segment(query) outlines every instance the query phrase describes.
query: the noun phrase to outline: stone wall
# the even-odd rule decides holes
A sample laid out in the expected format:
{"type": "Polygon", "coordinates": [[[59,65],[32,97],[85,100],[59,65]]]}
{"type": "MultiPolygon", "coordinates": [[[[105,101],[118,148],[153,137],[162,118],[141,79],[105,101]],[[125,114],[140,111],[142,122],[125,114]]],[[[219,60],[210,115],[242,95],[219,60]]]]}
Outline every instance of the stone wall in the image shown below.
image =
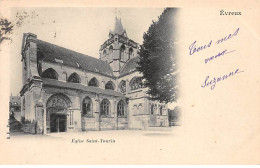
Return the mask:
{"type": "MultiPolygon", "coordinates": [[[[117,120],[117,105],[120,100],[123,100],[125,103],[126,113],[127,111],[127,105],[124,98],[106,95],[97,95],[94,93],[90,93],[76,90],[56,88],[54,87],[44,87],[43,99],[45,106],[45,110],[48,114],[46,105],[48,101],[53,95],[58,94],[63,94],[67,96],[71,101],[71,105],[68,110],[73,113],[73,122],[72,126],[69,122],[71,117],[67,117],[68,124],[67,122],[68,127],[67,131],[71,132],[72,131],[79,131],[102,130],[117,129],[117,121],[121,129],[127,129],[127,117],[123,119],[123,118],[117,120]],[[102,116],[100,118],[100,110],[99,106],[103,99],[107,99],[110,103],[110,107],[109,116],[106,117],[102,116]],[[82,109],[83,111],[83,102],[86,97],[90,98],[92,102],[91,110],[92,114],[91,116],[83,116],[82,109]]],[[[49,125],[47,122],[47,127],[49,125]]]]}

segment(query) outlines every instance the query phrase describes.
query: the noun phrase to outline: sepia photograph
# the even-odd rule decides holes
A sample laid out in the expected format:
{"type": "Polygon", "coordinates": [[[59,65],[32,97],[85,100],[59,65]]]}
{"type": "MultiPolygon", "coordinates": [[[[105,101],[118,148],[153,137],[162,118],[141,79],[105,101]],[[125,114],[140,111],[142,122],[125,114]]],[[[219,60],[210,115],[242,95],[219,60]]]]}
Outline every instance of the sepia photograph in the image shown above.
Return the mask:
{"type": "Polygon", "coordinates": [[[12,80],[17,82],[11,82],[10,105],[10,136],[25,134],[47,134],[63,132],[75,132],[117,130],[170,130],[170,126],[179,126],[178,109],[174,104],[177,100],[176,63],[174,29],[174,18],[177,8],[140,9],[122,8],[103,8],[99,9],[83,8],[76,9],[70,8],[36,8],[18,9],[14,8],[12,12],[16,22],[10,24],[11,28],[9,33],[14,33],[17,39],[12,39],[14,45],[21,46],[21,51],[14,49],[12,57],[15,61],[12,67],[15,71],[11,71],[12,80]],[[141,19],[136,16],[144,13],[141,19]],[[77,13],[76,19],[72,13],[77,13]],[[17,32],[15,27],[20,27],[17,32]],[[141,23],[145,20],[146,24],[141,23]]]}
{"type": "Polygon", "coordinates": [[[237,3],[216,2],[195,3],[165,1],[161,2],[155,0],[138,2],[134,1],[118,2],[114,0],[99,2],[88,0],[75,2],[45,1],[13,1],[5,0],[0,2],[0,55],[1,88],[0,139],[1,157],[0,164],[27,165],[145,165],[244,164],[259,164],[260,135],[259,76],[259,29],[259,2],[237,3]]]}

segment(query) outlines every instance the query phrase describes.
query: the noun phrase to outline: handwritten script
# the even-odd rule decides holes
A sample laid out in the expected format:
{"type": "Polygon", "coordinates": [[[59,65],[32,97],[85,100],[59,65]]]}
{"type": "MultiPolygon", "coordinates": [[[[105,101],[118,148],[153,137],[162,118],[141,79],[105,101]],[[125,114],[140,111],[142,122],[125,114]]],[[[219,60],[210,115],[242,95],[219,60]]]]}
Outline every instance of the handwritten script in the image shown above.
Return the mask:
{"type": "Polygon", "coordinates": [[[210,86],[211,90],[213,90],[215,88],[216,84],[235,75],[239,73],[243,72],[245,71],[239,71],[241,70],[237,69],[236,70],[227,74],[223,75],[222,75],[219,77],[213,77],[211,80],[209,76],[207,76],[204,82],[201,86],[203,88],[208,87],[206,86],[210,86]]]}
{"type": "MultiPolygon", "coordinates": [[[[231,33],[228,35],[215,41],[211,40],[207,43],[203,45],[198,45],[196,39],[189,47],[189,55],[194,55],[197,53],[198,53],[203,50],[206,50],[212,46],[221,44],[237,36],[239,32],[240,29],[238,28],[232,33],[231,33]]],[[[201,85],[202,88],[210,87],[211,91],[212,90],[215,88],[216,84],[228,79],[240,73],[245,71],[242,71],[238,68],[236,68],[236,70],[227,73],[223,75],[219,75],[218,77],[209,77],[211,76],[207,75],[204,81],[201,85]]],[[[231,50],[225,49],[205,59],[204,63],[207,64],[212,61],[225,55],[237,51],[235,50],[231,50]]]]}
{"type": "Polygon", "coordinates": [[[226,48],[224,51],[218,53],[218,54],[205,59],[205,64],[208,63],[208,62],[213,60],[217,58],[226,54],[228,54],[233,52],[236,50],[229,51],[228,52],[226,48]]]}
{"type": "MultiPolygon", "coordinates": [[[[198,47],[196,43],[198,42],[196,40],[190,45],[189,50],[189,54],[192,55],[199,52],[200,51],[204,50],[211,47],[213,45],[212,42],[213,42],[212,40],[208,43],[204,45],[198,47]]],[[[239,32],[239,28],[237,28],[235,32],[232,34],[230,34],[226,36],[225,37],[218,40],[213,44],[217,45],[229,40],[230,39],[236,36],[237,36],[238,32],[239,32]]]]}

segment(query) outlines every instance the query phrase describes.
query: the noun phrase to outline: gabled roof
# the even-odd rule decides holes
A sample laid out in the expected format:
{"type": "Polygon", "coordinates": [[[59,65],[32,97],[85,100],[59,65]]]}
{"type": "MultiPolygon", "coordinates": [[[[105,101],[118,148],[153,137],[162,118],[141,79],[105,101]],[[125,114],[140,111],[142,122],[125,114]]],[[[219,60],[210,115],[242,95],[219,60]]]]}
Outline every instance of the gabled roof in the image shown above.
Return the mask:
{"type": "Polygon", "coordinates": [[[53,79],[42,78],[43,84],[44,85],[63,88],[79,90],[85,91],[93,93],[99,93],[107,95],[114,96],[125,97],[122,93],[114,91],[115,90],[106,89],[102,89],[97,87],[91,86],[86,86],[79,83],[76,83],[64,82],[53,79]]]}
{"type": "Polygon", "coordinates": [[[94,72],[113,77],[113,71],[109,64],[101,60],[70,50],[53,44],[36,39],[34,41],[36,42],[37,46],[37,54],[43,61],[59,63],[68,66],[76,68],[79,68],[88,71],[94,72]]]}
{"type": "Polygon", "coordinates": [[[124,76],[128,74],[136,71],[137,63],[138,62],[140,57],[138,56],[136,57],[135,57],[128,61],[123,68],[120,73],[119,77],[120,77],[124,76]]]}

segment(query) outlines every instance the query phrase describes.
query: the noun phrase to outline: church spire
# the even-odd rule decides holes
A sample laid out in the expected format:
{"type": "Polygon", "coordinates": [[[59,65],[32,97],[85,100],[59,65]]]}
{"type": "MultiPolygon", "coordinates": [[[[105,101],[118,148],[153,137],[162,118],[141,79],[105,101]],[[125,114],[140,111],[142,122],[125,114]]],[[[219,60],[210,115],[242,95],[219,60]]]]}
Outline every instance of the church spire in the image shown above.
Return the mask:
{"type": "Polygon", "coordinates": [[[122,35],[127,32],[124,30],[126,29],[124,29],[121,21],[121,17],[119,20],[116,16],[115,21],[115,27],[113,33],[113,34],[117,34],[122,35]]]}
{"type": "Polygon", "coordinates": [[[116,35],[114,34],[123,35],[127,37],[126,32],[126,30],[124,28],[122,24],[120,15],[121,15],[120,11],[117,10],[119,9],[115,8],[115,26],[113,31],[110,31],[110,34],[116,35]]]}

